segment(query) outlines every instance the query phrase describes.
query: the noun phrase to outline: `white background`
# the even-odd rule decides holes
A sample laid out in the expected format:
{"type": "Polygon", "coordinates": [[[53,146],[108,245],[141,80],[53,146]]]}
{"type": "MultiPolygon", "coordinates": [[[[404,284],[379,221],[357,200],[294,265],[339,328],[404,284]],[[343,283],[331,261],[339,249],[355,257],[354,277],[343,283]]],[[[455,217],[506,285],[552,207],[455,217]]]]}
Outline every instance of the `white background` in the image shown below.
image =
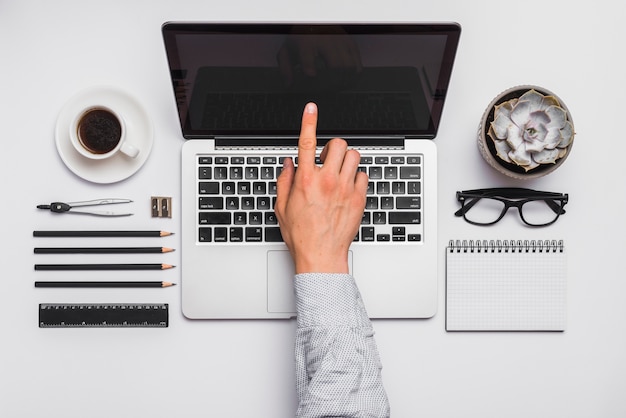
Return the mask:
{"type": "MultiPolygon", "coordinates": [[[[70,241],[33,239],[33,229],[162,229],[179,232],[179,153],[182,144],[160,31],[161,24],[168,20],[231,21],[457,21],[463,31],[437,144],[439,152],[439,312],[433,319],[374,321],[393,417],[626,417],[625,279],[622,264],[625,253],[624,142],[625,11],[622,2],[605,0],[586,2],[529,0],[521,2],[448,0],[328,1],[200,1],[108,0],[104,2],[31,0],[0,0],[0,173],[2,178],[0,324],[0,415],[8,417],[291,417],[295,410],[293,347],[295,321],[188,321],[180,314],[180,289],[34,289],[34,280],[95,278],[91,275],[34,272],[33,265],[51,256],[33,255],[34,246],[67,245],[70,241]],[[449,239],[564,239],[568,250],[568,327],[564,333],[446,333],[444,329],[444,249],[449,239]],[[115,86],[135,96],[147,110],[155,126],[155,146],[143,169],[127,180],[107,186],[83,181],[64,166],[53,143],[56,117],[67,100],[81,89],[103,84],[115,86]],[[535,84],[553,90],[571,110],[577,134],[571,156],[554,174],[529,182],[509,180],[483,162],[474,139],[484,107],[501,91],[518,84],[535,84]],[[570,193],[567,213],[552,227],[532,230],[521,225],[513,212],[494,228],[479,228],[454,217],[456,190],[497,186],[516,186],[570,193]],[[37,306],[43,302],[113,302],[165,302],[171,304],[169,329],[38,329],[37,306]],[[107,197],[133,198],[133,218],[106,219],[46,213],[35,209],[37,204],[58,200],[73,201],[107,197]],[[173,219],[150,219],[149,196],[165,195],[174,197],[173,219]]],[[[164,272],[132,274],[132,278],[179,281],[179,269],[164,272]]],[[[180,246],[180,234],[159,240],[127,240],[124,244],[180,246]]],[[[147,261],[179,263],[180,253],[146,257],[147,261]]]]}

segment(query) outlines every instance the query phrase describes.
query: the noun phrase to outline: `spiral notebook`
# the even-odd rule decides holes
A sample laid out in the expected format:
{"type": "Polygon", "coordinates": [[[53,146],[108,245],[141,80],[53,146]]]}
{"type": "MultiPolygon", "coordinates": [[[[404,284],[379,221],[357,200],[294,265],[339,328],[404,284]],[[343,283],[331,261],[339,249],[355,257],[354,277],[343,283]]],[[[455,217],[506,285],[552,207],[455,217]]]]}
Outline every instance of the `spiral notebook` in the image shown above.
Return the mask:
{"type": "Polygon", "coordinates": [[[567,283],[566,253],[563,241],[512,241],[459,240],[451,241],[446,249],[446,331],[564,331],[566,326],[566,305],[567,283]]]}

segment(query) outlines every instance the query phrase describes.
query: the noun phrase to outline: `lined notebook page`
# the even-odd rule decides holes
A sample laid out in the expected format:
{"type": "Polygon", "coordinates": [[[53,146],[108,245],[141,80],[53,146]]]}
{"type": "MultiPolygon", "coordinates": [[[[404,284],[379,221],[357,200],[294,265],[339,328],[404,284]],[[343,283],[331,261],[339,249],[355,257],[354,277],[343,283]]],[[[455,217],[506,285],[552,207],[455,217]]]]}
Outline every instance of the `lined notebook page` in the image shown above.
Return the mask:
{"type": "Polygon", "coordinates": [[[447,331],[564,331],[566,326],[566,296],[567,290],[566,259],[565,249],[562,241],[451,241],[446,250],[446,327],[447,331]]]}

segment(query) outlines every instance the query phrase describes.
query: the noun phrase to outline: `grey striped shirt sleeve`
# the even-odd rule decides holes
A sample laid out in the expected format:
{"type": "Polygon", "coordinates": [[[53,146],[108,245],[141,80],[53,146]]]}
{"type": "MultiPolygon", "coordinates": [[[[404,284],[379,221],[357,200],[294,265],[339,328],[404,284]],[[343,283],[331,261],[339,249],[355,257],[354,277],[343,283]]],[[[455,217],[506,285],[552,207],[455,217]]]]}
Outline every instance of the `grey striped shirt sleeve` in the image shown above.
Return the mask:
{"type": "Polygon", "coordinates": [[[353,277],[346,274],[331,274],[309,273],[295,276],[295,288],[297,308],[297,327],[295,344],[296,378],[298,401],[297,418],[332,417],[389,417],[390,411],[388,399],[382,383],[381,372],[382,368],[374,338],[374,332],[353,277]]]}

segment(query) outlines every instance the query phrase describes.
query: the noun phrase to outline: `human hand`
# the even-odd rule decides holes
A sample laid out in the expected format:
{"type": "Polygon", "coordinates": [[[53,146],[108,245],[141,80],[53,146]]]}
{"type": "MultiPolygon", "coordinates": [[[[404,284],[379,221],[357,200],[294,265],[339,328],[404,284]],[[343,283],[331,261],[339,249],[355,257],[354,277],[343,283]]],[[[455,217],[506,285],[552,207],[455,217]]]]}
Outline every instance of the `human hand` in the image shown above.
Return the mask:
{"type": "Polygon", "coordinates": [[[298,167],[296,171],[292,159],[285,159],[283,171],[277,181],[277,195],[275,210],[284,240],[290,251],[295,264],[296,274],[313,272],[334,273],[348,273],[348,250],[358,231],[365,205],[368,177],[364,172],[356,172],[361,159],[357,150],[348,150],[346,141],[338,138],[329,141],[320,154],[323,166],[315,165],[316,147],[317,106],[313,103],[308,103],[304,110],[298,148],[298,167]]]}

